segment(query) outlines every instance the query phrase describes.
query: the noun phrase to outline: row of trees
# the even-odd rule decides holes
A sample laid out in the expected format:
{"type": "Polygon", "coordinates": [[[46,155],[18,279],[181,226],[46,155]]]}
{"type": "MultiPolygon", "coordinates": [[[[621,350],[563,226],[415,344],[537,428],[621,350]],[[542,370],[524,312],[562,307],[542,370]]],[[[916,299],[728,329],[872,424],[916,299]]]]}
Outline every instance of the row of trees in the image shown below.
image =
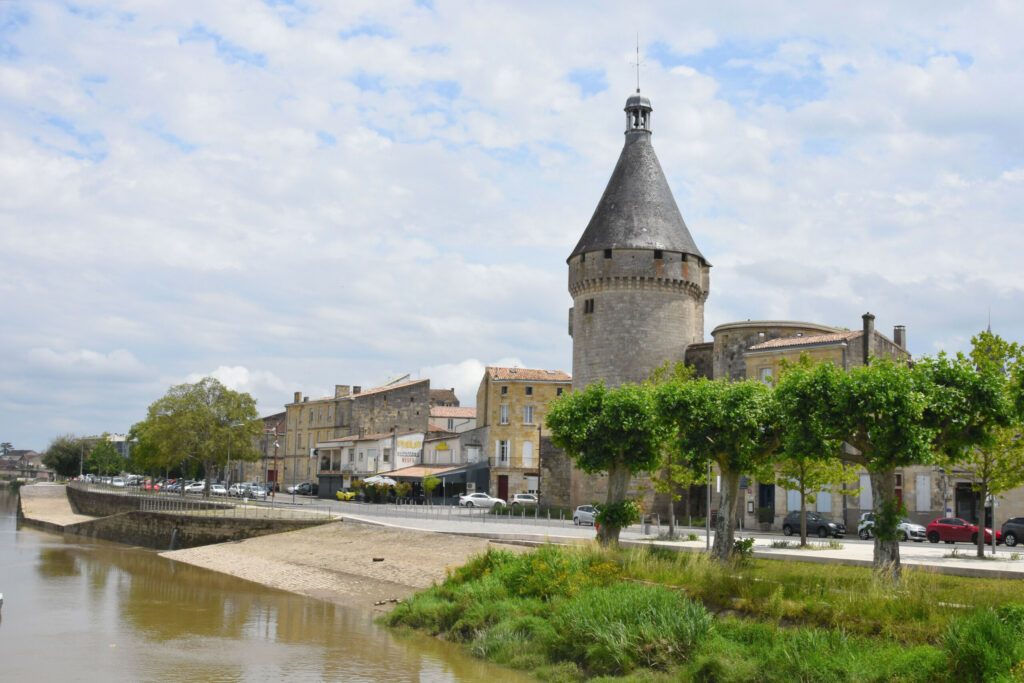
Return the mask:
{"type": "Polygon", "coordinates": [[[132,427],[127,438],[131,446],[130,459],[123,458],[106,439],[90,442],[70,436],[59,437],[52,442],[44,456],[44,463],[63,477],[76,476],[81,470],[103,474],[112,474],[124,471],[159,474],[177,472],[184,476],[193,476],[201,472],[209,488],[210,475],[224,468],[229,460],[253,461],[259,458],[255,440],[262,434],[262,423],[259,419],[255,401],[248,393],[232,391],[215,379],[207,377],[198,382],[172,386],[165,395],[150,405],[145,419],[132,427]]]}
{"type": "MultiPolygon", "coordinates": [[[[616,543],[620,529],[638,517],[637,503],[626,498],[630,476],[646,471],[663,483],[699,481],[710,464],[716,465],[722,483],[713,554],[724,561],[733,555],[740,479],[745,474],[766,481],[790,481],[804,492],[844,479],[859,468],[870,475],[875,516],[874,567],[899,575],[898,524],[903,513],[894,489],[897,469],[918,463],[972,468],[981,498],[1024,484],[1024,363],[1020,347],[986,331],[972,340],[972,353],[925,358],[911,365],[882,360],[845,372],[830,363],[812,365],[806,358],[783,369],[773,388],[754,380],[735,382],[692,378],[684,369],[658,373],[650,382],[609,389],[598,383],[560,399],[546,417],[554,441],[587,473],[607,473],[609,481],[599,540],[604,543],[616,543]]],[[[979,552],[983,552],[983,534],[979,534],[979,552]]]]}

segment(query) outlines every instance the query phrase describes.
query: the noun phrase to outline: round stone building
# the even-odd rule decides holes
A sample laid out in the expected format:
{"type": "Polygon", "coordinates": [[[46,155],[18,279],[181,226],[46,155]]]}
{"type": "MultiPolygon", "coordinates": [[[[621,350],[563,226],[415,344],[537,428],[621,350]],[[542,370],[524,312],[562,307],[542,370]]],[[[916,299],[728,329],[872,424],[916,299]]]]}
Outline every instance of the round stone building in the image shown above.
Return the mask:
{"type": "MultiPolygon", "coordinates": [[[[697,247],[681,215],[651,143],[651,102],[638,92],[627,99],[625,142],[614,170],[589,224],[567,261],[569,269],[569,291],[573,301],[569,323],[573,344],[573,388],[578,390],[600,380],[608,386],[645,381],[655,369],[669,362],[685,361],[687,348],[704,340],[704,305],[709,292],[709,265],[697,247]]],[[[583,474],[563,459],[549,458],[548,480],[567,481],[571,506],[603,500],[607,494],[607,478],[583,474]]],[[[662,512],[667,506],[667,500],[654,500],[647,486],[648,505],[662,512]]],[[[628,495],[637,496],[644,478],[634,478],[628,495]]]]}
{"type": "Polygon", "coordinates": [[[570,334],[573,339],[573,387],[577,390],[601,379],[609,386],[646,380],[653,370],[667,362],[683,361],[688,345],[703,341],[704,304],[709,292],[709,265],[697,247],[681,215],[651,143],[651,102],[637,92],[626,100],[625,143],[603,195],[583,235],[569,257],[569,292],[574,301],[570,314],[570,334]]]}

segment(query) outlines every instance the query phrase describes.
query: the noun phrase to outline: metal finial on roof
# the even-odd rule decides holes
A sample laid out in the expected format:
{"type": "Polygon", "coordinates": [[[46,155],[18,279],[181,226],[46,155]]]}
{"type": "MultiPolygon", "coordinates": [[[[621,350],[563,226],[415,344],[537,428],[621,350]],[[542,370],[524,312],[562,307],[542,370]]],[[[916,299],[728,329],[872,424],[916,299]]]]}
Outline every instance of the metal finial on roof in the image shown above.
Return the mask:
{"type": "Polygon", "coordinates": [[[636,80],[637,84],[636,88],[636,92],[640,94],[640,67],[642,63],[639,52],[639,35],[637,32],[636,45],[636,60],[634,64],[636,68],[636,80]]]}

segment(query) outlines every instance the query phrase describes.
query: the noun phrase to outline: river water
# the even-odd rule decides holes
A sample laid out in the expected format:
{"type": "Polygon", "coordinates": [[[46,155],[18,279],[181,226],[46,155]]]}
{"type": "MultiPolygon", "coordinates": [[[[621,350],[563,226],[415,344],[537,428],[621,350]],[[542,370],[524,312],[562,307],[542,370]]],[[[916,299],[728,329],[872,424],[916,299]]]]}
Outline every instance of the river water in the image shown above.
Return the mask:
{"type": "Polygon", "coordinates": [[[298,596],[163,558],[154,551],[109,543],[83,541],[16,526],[17,495],[0,488],[0,591],[5,597],[0,613],[0,681],[308,681],[485,682],[525,680],[513,672],[489,666],[434,638],[399,635],[379,626],[365,612],[298,596]]]}

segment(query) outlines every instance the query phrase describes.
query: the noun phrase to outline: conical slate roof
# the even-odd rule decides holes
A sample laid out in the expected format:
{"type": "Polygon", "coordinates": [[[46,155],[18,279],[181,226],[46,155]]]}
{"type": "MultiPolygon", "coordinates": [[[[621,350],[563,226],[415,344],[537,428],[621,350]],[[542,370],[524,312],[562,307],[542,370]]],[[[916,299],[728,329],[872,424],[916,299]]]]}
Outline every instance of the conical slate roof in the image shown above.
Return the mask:
{"type": "Polygon", "coordinates": [[[683,220],[651,143],[651,133],[627,131],[625,144],[602,197],[584,233],[569,258],[583,253],[617,248],[643,248],[685,253],[703,258],[683,220]]]}

